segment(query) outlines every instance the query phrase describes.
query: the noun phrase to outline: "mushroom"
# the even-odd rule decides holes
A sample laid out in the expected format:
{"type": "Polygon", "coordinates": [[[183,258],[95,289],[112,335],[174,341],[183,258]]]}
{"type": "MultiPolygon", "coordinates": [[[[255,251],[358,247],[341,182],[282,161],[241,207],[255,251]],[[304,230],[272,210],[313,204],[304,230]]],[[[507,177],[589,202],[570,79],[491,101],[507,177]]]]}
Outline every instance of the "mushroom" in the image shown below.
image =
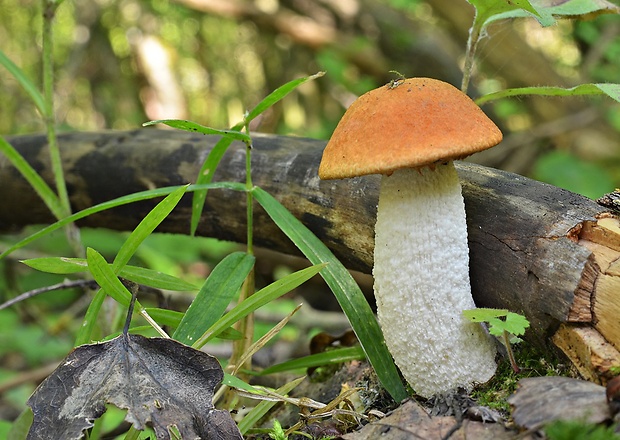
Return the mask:
{"type": "Polygon", "coordinates": [[[427,78],[401,79],[362,95],[347,110],[325,148],[319,170],[321,179],[338,179],[373,174],[382,174],[376,224],[373,276],[378,318],[388,347],[404,377],[418,395],[429,397],[450,392],[460,387],[470,390],[473,384],[486,382],[496,373],[495,344],[482,324],[469,322],[462,314],[463,310],[475,308],[470,285],[466,218],[461,188],[453,161],[498,144],[502,138],[502,133],[469,97],[450,84],[427,78]]]}

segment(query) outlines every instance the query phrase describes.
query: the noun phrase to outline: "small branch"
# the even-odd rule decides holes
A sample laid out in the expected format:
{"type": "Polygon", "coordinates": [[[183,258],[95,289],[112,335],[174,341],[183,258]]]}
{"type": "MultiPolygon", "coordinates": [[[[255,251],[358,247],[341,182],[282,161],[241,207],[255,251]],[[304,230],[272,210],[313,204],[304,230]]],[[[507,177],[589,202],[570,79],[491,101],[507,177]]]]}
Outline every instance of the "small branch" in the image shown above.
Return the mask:
{"type": "Polygon", "coordinates": [[[53,285],[35,289],[25,292],[14,298],[0,305],[0,310],[4,309],[24,300],[31,298],[40,294],[52,291],[79,287],[80,288],[94,289],[98,287],[98,284],[93,280],[81,280],[71,281],[65,280],[63,282],[53,285]]]}

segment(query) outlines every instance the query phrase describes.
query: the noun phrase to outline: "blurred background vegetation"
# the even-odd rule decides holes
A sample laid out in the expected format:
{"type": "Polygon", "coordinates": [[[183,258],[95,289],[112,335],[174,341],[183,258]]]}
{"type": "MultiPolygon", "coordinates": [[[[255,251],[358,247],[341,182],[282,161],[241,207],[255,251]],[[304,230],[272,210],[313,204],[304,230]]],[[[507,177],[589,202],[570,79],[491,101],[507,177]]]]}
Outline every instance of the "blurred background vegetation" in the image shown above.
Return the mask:
{"type": "MultiPolygon", "coordinates": [[[[458,85],[468,31],[474,10],[465,0],[98,0],[83,2],[66,0],[58,11],[55,24],[56,100],[58,123],[62,130],[140,129],[144,121],[163,118],[186,118],[212,127],[227,128],[241,120],[244,111],[274,89],[292,79],[325,70],[328,75],[304,86],[253,123],[254,131],[327,139],[347,107],[357,96],[394,78],[391,69],[410,76],[430,76],[458,85]]],[[[468,160],[536,178],[596,198],[620,185],[620,105],[610,99],[533,97],[498,101],[483,108],[505,132],[503,144],[468,160]]],[[[532,19],[495,23],[481,44],[470,94],[474,97],[503,88],[536,85],[572,86],[588,82],[620,82],[620,17],[611,14],[586,21],[565,21],[544,30],[532,19]]],[[[10,419],[20,412],[34,385],[18,371],[29,370],[38,381],[72,348],[74,334],[88,300],[78,292],[62,292],[28,301],[0,314],[0,419],[10,419]]],[[[232,245],[188,237],[152,236],[137,255],[140,264],[200,282],[232,245]]],[[[41,6],[38,0],[0,0],[0,49],[36,82],[41,83],[41,6]]],[[[45,255],[69,255],[61,233],[0,263],[0,302],[27,290],[61,281],[58,277],[33,273],[19,264],[16,259],[45,255]]],[[[5,70],[0,69],[1,134],[18,134],[44,131],[42,120],[20,86],[5,70]]],[[[84,243],[112,256],[122,242],[123,233],[83,230],[84,243]]],[[[288,264],[271,255],[272,264],[261,272],[287,271],[288,264]]],[[[4,237],[2,247],[16,238],[4,237]]]]}
{"type": "MultiPolygon", "coordinates": [[[[239,121],[244,111],[275,88],[291,79],[323,70],[328,76],[307,85],[257,122],[254,130],[327,139],[347,106],[358,95],[395,77],[388,72],[395,69],[407,76],[430,76],[460,85],[460,66],[474,9],[464,0],[99,0],[85,3],[66,1],[60,8],[55,22],[58,120],[64,130],[136,129],[147,119],[188,118],[210,126],[225,128],[239,121]]],[[[501,100],[484,108],[502,128],[506,138],[500,147],[476,156],[471,160],[547,181],[594,198],[620,185],[620,106],[608,99],[533,98],[501,100]]],[[[585,82],[618,82],[620,77],[620,19],[616,14],[585,21],[565,21],[544,30],[533,19],[496,23],[481,44],[471,96],[503,88],[533,85],[571,86],[585,82]]],[[[0,35],[3,51],[34,80],[40,77],[40,3],[35,0],[1,0],[0,35]]],[[[19,86],[5,71],[0,71],[2,112],[0,133],[13,134],[42,131],[41,120],[19,86]]]]}

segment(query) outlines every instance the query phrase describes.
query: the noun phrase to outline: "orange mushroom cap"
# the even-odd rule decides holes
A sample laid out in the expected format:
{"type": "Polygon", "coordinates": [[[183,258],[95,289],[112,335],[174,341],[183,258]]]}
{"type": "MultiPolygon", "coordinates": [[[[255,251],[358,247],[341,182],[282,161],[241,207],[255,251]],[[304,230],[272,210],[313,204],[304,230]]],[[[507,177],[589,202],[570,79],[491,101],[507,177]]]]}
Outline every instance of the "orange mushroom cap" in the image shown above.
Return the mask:
{"type": "Polygon", "coordinates": [[[318,175],[322,179],[337,179],[372,174],[390,174],[397,169],[430,166],[436,163],[463,158],[496,145],[502,140],[502,134],[498,128],[468,96],[450,84],[430,78],[411,78],[372,90],[358,98],[345,113],[334,132],[324,151],[318,175]]]}

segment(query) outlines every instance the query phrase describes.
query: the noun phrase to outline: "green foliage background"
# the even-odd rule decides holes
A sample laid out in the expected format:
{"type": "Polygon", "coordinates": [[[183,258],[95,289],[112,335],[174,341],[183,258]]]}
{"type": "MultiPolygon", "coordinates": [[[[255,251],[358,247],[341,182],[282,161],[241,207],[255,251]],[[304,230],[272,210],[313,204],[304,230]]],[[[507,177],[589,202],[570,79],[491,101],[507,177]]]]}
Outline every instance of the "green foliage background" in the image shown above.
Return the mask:
{"type": "MultiPolygon", "coordinates": [[[[328,76],[310,84],[253,124],[259,131],[327,138],[349,103],[358,95],[390,80],[389,70],[397,70],[408,76],[432,76],[458,85],[462,57],[473,8],[464,1],[351,0],[343,3],[324,1],[234,1],[224,8],[219,2],[178,0],[124,1],[98,0],[86,3],[66,1],[59,9],[55,23],[58,121],[64,130],[133,129],[148,119],[183,117],[209,126],[226,128],[241,119],[242,113],[275,88],[293,78],[323,69],[328,76]],[[146,50],[151,61],[160,59],[161,50],[169,60],[152,76],[139,52],[146,50]]],[[[476,156],[471,160],[538,178],[595,198],[612,189],[620,182],[620,107],[605,100],[527,98],[505,100],[483,107],[501,126],[507,139],[497,152],[476,156]]],[[[495,23],[481,46],[471,96],[501,88],[529,85],[554,85],[571,86],[584,82],[617,82],[620,77],[620,44],[617,14],[586,21],[565,21],[544,30],[533,20],[495,23]]],[[[40,5],[36,0],[2,0],[0,35],[3,51],[32,78],[40,81],[40,5]]],[[[15,134],[42,130],[41,122],[24,93],[6,71],[0,71],[0,100],[3,104],[0,133],[15,134]]]]}

